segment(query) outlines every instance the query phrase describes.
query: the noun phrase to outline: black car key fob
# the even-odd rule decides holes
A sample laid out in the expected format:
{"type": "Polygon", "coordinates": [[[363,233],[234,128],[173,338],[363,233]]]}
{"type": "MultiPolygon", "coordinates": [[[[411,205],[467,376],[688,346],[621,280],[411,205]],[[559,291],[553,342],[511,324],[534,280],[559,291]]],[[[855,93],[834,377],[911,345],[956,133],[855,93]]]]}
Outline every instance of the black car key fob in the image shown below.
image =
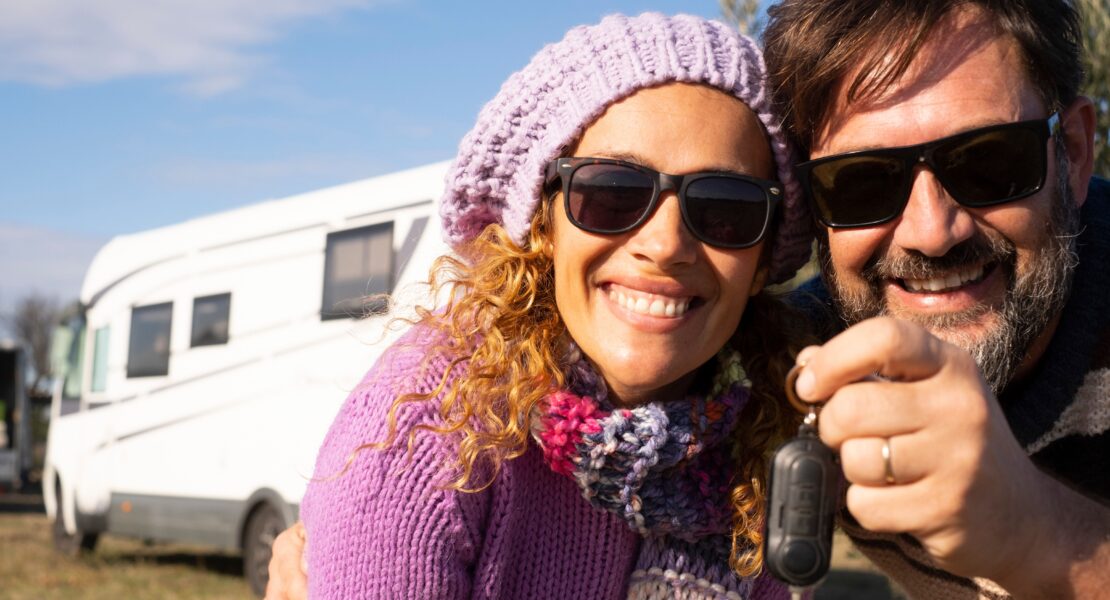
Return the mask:
{"type": "MultiPolygon", "coordinates": [[[[772,459],[769,479],[764,550],[765,565],[774,576],[796,588],[810,587],[820,581],[829,570],[839,479],[839,467],[835,455],[816,435],[816,406],[804,405],[808,412],[797,436],[777,449],[772,459]]],[[[798,404],[793,389],[797,368],[787,378],[787,392],[793,404],[798,404]]]]}

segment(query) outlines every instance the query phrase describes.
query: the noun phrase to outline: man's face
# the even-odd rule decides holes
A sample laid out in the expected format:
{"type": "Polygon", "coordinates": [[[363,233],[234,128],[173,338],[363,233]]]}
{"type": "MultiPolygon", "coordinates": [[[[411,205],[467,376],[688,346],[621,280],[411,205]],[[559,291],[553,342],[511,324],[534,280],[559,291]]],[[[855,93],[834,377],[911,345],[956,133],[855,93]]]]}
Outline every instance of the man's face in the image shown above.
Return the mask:
{"type": "MultiPolygon", "coordinates": [[[[1067,167],[1057,162],[1051,139],[1046,184],[1037,194],[1012,202],[983,208],[965,208],[954,201],[928,167],[916,168],[909,202],[900,217],[877,226],[827,230],[827,238],[820,241],[822,264],[837,306],[850,323],[882,313],[920,323],[941,338],[966,348],[975,358],[997,392],[1015,375],[1028,352],[1027,363],[1037,359],[1064,303],[1074,263],[1071,251],[1078,207],[1067,188],[1067,167]]],[[[1046,108],[1023,70],[1019,48],[1011,37],[999,36],[978,12],[965,10],[951,16],[937,30],[941,39],[931,39],[901,81],[880,99],[849,105],[841,89],[826,125],[813,142],[812,159],[858,150],[918,144],[984,126],[1047,117],[1046,108]]]]}

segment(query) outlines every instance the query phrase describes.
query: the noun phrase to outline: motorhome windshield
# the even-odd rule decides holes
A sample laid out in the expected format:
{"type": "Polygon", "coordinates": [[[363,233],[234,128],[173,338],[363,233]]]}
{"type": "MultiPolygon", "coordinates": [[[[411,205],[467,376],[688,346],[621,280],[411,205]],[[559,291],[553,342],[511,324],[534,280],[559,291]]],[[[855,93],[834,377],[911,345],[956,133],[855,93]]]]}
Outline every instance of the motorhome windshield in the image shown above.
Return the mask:
{"type": "Polygon", "coordinates": [[[85,335],[85,320],[83,315],[77,314],[66,319],[55,328],[51,343],[51,357],[54,376],[62,382],[60,388],[62,399],[69,401],[74,400],[79,400],[81,395],[81,378],[83,371],[84,345],[85,335]]]}

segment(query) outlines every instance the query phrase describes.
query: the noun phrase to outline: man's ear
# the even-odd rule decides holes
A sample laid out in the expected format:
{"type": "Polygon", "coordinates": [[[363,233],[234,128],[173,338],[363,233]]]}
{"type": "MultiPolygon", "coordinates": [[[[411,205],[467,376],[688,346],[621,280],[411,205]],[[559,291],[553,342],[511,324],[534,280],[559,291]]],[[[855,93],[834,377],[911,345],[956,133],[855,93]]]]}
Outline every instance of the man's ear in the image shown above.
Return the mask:
{"type": "Polygon", "coordinates": [[[1077,206],[1082,206],[1087,196],[1088,184],[1093,172],[1094,158],[1094,135],[1096,119],[1094,106],[1091,100],[1084,96],[1080,96],[1061,112],[1061,125],[1069,162],[1069,179],[1077,206]]]}

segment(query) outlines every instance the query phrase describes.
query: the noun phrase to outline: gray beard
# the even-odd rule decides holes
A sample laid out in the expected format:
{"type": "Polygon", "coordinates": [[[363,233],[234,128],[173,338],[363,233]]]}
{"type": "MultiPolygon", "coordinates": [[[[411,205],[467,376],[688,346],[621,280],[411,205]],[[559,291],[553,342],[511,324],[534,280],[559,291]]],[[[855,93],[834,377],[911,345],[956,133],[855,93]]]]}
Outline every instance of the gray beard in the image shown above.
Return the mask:
{"type": "Polygon", "coordinates": [[[997,312],[998,323],[980,335],[958,333],[953,329],[977,321],[995,309],[987,305],[980,305],[963,312],[937,315],[899,316],[913,321],[969,352],[995,394],[999,395],[1012,380],[1034,341],[1063,309],[1067,301],[1078,258],[1075,249],[1080,227],[1079,212],[1068,179],[1066,152],[1059,140],[1056,145],[1057,173],[1045,246],[1033,254],[1031,262],[1024,273],[1016,275],[1016,249],[1010,241],[1000,236],[980,235],[957,246],[941,257],[930,257],[914,252],[898,256],[875,256],[862,273],[867,290],[857,293],[842,287],[832,266],[826,235],[818,238],[818,256],[825,281],[841,318],[849,325],[872,317],[890,314],[882,290],[884,280],[891,278],[926,278],[959,265],[992,261],[1009,282],[1003,304],[997,312]]]}

